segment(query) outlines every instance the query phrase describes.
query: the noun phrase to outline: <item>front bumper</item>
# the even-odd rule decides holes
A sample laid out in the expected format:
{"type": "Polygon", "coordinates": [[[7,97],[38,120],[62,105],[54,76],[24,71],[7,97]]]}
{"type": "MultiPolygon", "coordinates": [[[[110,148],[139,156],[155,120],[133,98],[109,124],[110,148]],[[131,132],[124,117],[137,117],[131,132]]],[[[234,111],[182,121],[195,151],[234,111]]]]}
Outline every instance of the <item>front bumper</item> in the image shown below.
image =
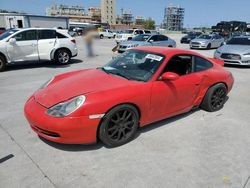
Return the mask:
{"type": "Polygon", "coordinates": [[[47,109],[35,101],[34,97],[31,97],[26,103],[24,109],[25,115],[33,131],[37,133],[40,136],[48,140],[55,142],[69,144],[87,144],[96,142],[97,138],[97,130],[100,120],[101,119],[89,119],[89,116],[73,117],[69,117],[57,118],[50,116],[46,113],[47,109]]]}
{"type": "Polygon", "coordinates": [[[217,59],[223,60],[225,64],[226,66],[226,64],[231,65],[237,65],[246,66],[250,66],[250,57],[249,59],[243,58],[242,58],[239,60],[228,59],[222,58],[219,56],[222,54],[215,53],[214,58],[217,59]]]}
{"type": "Polygon", "coordinates": [[[190,48],[201,49],[206,49],[207,48],[207,44],[194,44],[190,43],[190,48]]]}

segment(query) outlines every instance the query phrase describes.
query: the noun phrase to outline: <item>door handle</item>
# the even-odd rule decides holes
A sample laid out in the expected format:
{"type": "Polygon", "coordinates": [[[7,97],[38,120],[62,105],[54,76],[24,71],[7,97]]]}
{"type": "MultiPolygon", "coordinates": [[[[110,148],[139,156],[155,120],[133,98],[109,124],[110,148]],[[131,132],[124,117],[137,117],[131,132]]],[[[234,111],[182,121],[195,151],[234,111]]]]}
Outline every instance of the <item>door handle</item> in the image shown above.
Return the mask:
{"type": "Polygon", "coordinates": [[[55,43],[52,41],[50,42],[48,43],[50,44],[55,43]]]}
{"type": "Polygon", "coordinates": [[[34,43],[30,45],[33,47],[37,46],[37,44],[34,44],[34,43]]]}

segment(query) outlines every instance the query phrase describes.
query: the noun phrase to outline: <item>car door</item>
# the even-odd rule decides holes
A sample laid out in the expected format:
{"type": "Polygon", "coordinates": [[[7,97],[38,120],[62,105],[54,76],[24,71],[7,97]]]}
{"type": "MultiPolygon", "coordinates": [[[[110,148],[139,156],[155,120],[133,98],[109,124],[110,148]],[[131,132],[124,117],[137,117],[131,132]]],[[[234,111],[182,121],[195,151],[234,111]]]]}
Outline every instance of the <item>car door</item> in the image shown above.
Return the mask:
{"type": "Polygon", "coordinates": [[[202,76],[193,72],[194,68],[194,57],[189,55],[178,55],[171,58],[168,62],[162,73],[167,72],[173,72],[181,76],[177,80],[171,81],[164,81],[159,79],[153,82],[152,87],[151,106],[151,110],[152,118],[159,120],[174,115],[190,110],[193,106],[193,104],[198,94],[200,89],[200,85],[202,81],[202,76]]]}
{"type": "Polygon", "coordinates": [[[169,47],[169,46],[173,47],[173,44],[170,44],[170,41],[168,37],[163,35],[158,35],[158,46],[169,47]]]}
{"type": "Polygon", "coordinates": [[[47,29],[45,30],[38,30],[38,52],[40,60],[51,60],[51,53],[53,50],[55,46],[56,42],[56,30],[52,29],[47,29]]]}
{"type": "Polygon", "coordinates": [[[148,41],[150,42],[152,46],[160,46],[161,42],[160,44],[160,39],[158,35],[153,35],[148,41]]]}
{"type": "Polygon", "coordinates": [[[37,30],[31,29],[33,30],[28,30],[22,31],[11,37],[15,39],[15,42],[13,43],[12,44],[11,39],[8,40],[7,45],[7,53],[9,57],[11,62],[16,62],[31,61],[35,61],[39,60],[38,53],[38,47],[37,34],[37,30]]]}

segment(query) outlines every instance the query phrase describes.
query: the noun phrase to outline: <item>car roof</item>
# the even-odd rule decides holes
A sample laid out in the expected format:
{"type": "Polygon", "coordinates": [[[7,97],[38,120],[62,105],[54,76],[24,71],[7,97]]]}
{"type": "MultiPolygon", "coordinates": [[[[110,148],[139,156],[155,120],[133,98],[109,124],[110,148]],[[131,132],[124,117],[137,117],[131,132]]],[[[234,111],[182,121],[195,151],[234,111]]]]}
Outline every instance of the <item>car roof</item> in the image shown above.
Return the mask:
{"type": "Polygon", "coordinates": [[[188,50],[174,48],[160,47],[144,46],[140,46],[138,47],[132,48],[138,50],[146,51],[154,53],[162,54],[163,55],[167,55],[167,54],[171,55],[178,54],[187,54],[194,55],[206,58],[198,53],[188,50]]]}

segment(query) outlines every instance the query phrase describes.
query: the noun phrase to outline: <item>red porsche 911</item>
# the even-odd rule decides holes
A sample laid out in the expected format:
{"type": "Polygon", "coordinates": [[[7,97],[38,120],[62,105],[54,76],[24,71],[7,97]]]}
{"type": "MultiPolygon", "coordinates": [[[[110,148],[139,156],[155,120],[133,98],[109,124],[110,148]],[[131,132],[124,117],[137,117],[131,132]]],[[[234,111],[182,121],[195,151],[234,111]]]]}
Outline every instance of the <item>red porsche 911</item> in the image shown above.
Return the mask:
{"type": "Polygon", "coordinates": [[[94,143],[99,139],[106,145],[110,147],[119,146],[128,142],[133,138],[138,128],[166,118],[190,111],[191,109],[199,107],[207,111],[211,112],[219,110],[223,107],[227,95],[232,88],[234,80],[232,74],[223,67],[224,62],[220,60],[206,58],[194,52],[185,50],[157,47],[138,47],[132,49],[113,59],[106,65],[100,68],[75,71],[59,75],[53,78],[47,82],[29,98],[25,105],[25,115],[32,129],[40,136],[44,138],[55,142],[71,144],[94,143]]]}

